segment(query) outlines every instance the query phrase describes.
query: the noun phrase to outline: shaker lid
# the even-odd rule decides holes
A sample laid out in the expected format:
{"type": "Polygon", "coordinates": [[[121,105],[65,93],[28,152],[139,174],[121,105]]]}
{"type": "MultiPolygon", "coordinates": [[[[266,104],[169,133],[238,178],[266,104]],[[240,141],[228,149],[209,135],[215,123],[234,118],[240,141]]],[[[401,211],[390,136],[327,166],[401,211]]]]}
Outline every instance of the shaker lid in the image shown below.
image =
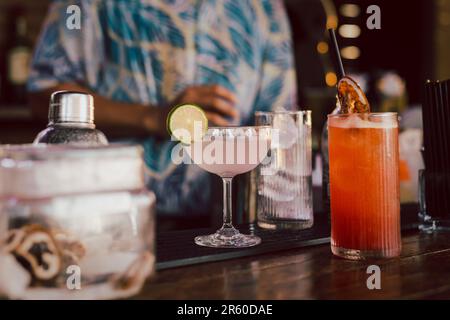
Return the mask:
{"type": "Polygon", "coordinates": [[[49,116],[48,114],[49,121],[54,123],[61,122],[76,122],[93,124],[94,118],[94,107],[93,96],[84,92],[70,91],[58,91],[53,93],[52,94],[50,99],[49,116]]]}

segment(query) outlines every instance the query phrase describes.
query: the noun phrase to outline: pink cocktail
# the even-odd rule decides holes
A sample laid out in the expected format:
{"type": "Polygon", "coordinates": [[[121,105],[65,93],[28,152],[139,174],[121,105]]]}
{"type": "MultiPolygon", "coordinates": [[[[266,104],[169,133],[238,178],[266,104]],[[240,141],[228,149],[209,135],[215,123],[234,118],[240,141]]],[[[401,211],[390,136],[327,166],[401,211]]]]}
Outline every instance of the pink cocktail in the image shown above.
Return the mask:
{"type": "Polygon", "coordinates": [[[200,141],[194,142],[185,148],[194,163],[206,171],[213,173],[221,177],[223,181],[224,195],[224,209],[223,213],[224,221],[222,228],[214,234],[196,237],[195,242],[199,245],[213,247],[234,248],[254,246],[260,243],[261,239],[254,235],[246,235],[242,234],[232,226],[231,196],[232,192],[232,178],[236,175],[250,171],[260,164],[266,156],[270,146],[271,136],[271,131],[269,127],[263,126],[255,127],[214,127],[210,128],[200,141]]]}

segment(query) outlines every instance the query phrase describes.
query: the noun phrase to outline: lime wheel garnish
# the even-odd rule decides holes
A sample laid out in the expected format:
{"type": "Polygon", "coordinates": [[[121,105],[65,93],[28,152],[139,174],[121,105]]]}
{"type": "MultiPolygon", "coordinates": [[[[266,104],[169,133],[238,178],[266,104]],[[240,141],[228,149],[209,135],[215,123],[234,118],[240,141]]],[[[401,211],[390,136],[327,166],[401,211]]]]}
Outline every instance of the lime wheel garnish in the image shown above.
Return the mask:
{"type": "Polygon", "coordinates": [[[167,128],[171,136],[176,140],[184,144],[188,145],[195,141],[198,141],[202,139],[208,129],[208,121],[205,113],[201,107],[191,104],[182,104],[184,105],[179,105],[173,108],[168,115],[167,120],[167,128]]]}

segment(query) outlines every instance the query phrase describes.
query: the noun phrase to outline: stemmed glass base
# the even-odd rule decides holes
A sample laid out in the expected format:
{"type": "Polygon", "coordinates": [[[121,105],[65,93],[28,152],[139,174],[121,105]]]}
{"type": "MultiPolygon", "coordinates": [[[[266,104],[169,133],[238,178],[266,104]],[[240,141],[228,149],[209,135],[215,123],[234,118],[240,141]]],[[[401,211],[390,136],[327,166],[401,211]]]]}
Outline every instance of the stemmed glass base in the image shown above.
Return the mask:
{"type": "Polygon", "coordinates": [[[214,234],[199,236],[195,237],[195,244],[208,247],[225,248],[240,248],[249,247],[257,245],[261,242],[261,238],[257,236],[253,235],[246,235],[242,234],[236,229],[232,226],[225,226],[220,229],[214,234]]]}

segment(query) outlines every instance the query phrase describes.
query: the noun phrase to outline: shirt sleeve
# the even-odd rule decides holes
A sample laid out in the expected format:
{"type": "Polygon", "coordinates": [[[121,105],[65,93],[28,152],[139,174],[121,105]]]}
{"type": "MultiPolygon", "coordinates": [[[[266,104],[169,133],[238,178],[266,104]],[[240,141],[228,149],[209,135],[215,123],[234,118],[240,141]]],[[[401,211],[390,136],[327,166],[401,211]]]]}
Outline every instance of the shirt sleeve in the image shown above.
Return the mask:
{"type": "Polygon", "coordinates": [[[284,108],[288,110],[296,109],[297,97],[297,90],[295,68],[292,45],[291,31],[288,18],[282,1],[278,0],[261,0],[262,5],[263,19],[261,19],[263,25],[262,29],[265,30],[264,44],[264,48],[260,88],[255,103],[255,110],[268,111],[270,110],[284,108]]]}
{"type": "MultiPolygon", "coordinates": [[[[61,83],[70,82],[85,82],[86,76],[84,73],[83,44],[84,32],[89,32],[86,28],[76,29],[69,29],[66,23],[67,18],[71,15],[66,12],[70,4],[65,1],[53,1],[50,6],[45,20],[36,46],[34,52],[30,68],[30,75],[27,86],[29,91],[40,91],[54,86],[61,83]]],[[[72,1],[78,4],[78,8],[82,7],[80,2],[72,1]]],[[[84,20],[84,11],[80,16],[84,20]]]]}

